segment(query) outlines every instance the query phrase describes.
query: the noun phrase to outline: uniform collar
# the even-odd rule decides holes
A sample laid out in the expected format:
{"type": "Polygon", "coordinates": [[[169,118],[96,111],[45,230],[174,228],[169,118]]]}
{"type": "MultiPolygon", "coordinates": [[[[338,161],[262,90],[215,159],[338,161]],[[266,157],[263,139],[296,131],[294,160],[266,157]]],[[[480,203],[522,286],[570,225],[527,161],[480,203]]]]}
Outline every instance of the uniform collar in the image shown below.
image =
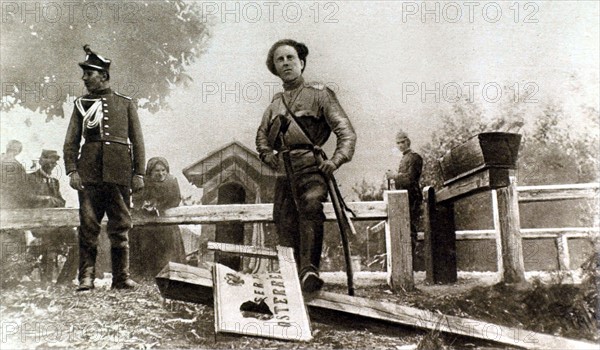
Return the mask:
{"type": "Polygon", "coordinates": [[[405,155],[412,152],[412,151],[410,148],[408,149],[402,153],[404,154],[402,155],[405,155]]]}
{"type": "Polygon", "coordinates": [[[88,96],[99,96],[108,95],[112,93],[112,91],[110,88],[106,88],[106,89],[99,90],[94,92],[95,93],[89,93],[88,96]]]}
{"type": "Polygon", "coordinates": [[[294,81],[290,82],[284,82],[283,85],[284,90],[287,91],[294,90],[303,85],[304,81],[304,79],[302,75],[298,76],[294,81]]]}

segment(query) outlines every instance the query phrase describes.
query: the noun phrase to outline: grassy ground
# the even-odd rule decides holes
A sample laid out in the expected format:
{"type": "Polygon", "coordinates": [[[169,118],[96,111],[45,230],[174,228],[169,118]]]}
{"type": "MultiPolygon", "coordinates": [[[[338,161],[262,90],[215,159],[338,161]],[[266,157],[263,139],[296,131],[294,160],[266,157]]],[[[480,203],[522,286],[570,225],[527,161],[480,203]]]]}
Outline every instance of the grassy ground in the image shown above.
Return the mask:
{"type": "MultiPolygon", "coordinates": [[[[67,348],[132,349],[169,348],[213,348],[284,349],[307,348],[332,349],[359,349],[368,348],[383,349],[480,348],[503,347],[496,344],[482,342],[467,338],[422,331],[408,327],[390,326],[383,323],[357,321],[351,318],[331,318],[316,316],[310,319],[314,338],[310,343],[296,343],[251,337],[215,335],[213,307],[163,299],[152,281],[145,282],[136,291],[113,291],[109,289],[110,280],[101,280],[93,292],[75,293],[73,286],[43,286],[36,282],[23,283],[3,290],[0,305],[0,317],[2,324],[0,349],[67,348]]],[[[502,286],[463,279],[455,286],[425,286],[420,284],[416,291],[400,295],[392,294],[384,284],[358,283],[357,296],[392,302],[458,316],[475,318],[484,321],[579,339],[599,341],[596,316],[597,284],[587,279],[580,284],[545,284],[534,281],[528,290],[517,290],[502,286]]],[[[328,278],[327,291],[345,293],[345,284],[335,282],[335,278],[328,278]]]]}

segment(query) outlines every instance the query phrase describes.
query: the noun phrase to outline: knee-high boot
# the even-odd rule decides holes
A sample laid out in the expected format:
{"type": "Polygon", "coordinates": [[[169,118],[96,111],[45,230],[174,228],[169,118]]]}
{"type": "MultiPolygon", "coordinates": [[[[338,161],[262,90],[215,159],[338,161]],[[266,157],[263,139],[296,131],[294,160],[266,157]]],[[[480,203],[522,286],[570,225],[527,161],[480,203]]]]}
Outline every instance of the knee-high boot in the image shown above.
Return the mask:
{"type": "Polygon", "coordinates": [[[130,278],[129,269],[129,248],[116,248],[112,247],[111,250],[111,258],[113,279],[111,289],[133,289],[139,285],[130,278]]]}
{"type": "Polygon", "coordinates": [[[79,284],[78,291],[83,291],[87,290],[94,289],[95,270],[95,266],[97,253],[97,247],[88,247],[80,246],[79,249],[79,284]]]}
{"type": "Polygon", "coordinates": [[[306,292],[313,292],[320,289],[323,284],[323,280],[319,278],[319,271],[318,273],[322,248],[323,232],[323,223],[316,221],[300,220],[299,230],[300,232],[300,250],[299,254],[300,258],[299,264],[300,268],[300,276],[302,289],[306,292]]]}

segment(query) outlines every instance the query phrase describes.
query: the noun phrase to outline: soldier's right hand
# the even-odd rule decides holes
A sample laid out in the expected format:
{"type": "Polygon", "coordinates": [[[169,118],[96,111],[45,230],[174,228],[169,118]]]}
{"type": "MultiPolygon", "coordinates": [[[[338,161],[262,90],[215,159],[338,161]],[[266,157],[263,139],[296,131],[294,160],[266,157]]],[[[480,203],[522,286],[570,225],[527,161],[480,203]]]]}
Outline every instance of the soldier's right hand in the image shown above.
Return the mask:
{"type": "Polygon", "coordinates": [[[78,191],[80,191],[84,189],[81,179],[77,171],[73,171],[69,176],[70,176],[70,181],[69,183],[72,188],[78,191]]]}
{"type": "Polygon", "coordinates": [[[278,158],[276,154],[272,153],[268,154],[264,157],[264,162],[275,170],[278,170],[279,166],[278,158]]]}

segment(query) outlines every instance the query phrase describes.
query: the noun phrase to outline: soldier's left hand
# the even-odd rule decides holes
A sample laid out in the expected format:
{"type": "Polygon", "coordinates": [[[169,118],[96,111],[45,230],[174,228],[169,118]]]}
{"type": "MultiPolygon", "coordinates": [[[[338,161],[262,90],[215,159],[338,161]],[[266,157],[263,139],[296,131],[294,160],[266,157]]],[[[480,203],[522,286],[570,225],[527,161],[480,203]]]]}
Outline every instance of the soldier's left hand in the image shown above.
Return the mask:
{"type": "Polygon", "coordinates": [[[394,172],[391,170],[387,170],[386,173],[386,179],[393,179],[395,176],[394,172]]]}
{"type": "Polygon", "coordinates": [[[132,190],[133,192],[137,192],[143,188],[144,186],[144,181],[143,177],[137,175],[133,177],[132,182],[132,190]]]}
{"type": "Polygon", "coordinates": [[[319,168],[322,172],[328,176],[332,175],[333,173],[337,168],[337,166],[330,160],[324,160],[319,166],[319,168]]]}

